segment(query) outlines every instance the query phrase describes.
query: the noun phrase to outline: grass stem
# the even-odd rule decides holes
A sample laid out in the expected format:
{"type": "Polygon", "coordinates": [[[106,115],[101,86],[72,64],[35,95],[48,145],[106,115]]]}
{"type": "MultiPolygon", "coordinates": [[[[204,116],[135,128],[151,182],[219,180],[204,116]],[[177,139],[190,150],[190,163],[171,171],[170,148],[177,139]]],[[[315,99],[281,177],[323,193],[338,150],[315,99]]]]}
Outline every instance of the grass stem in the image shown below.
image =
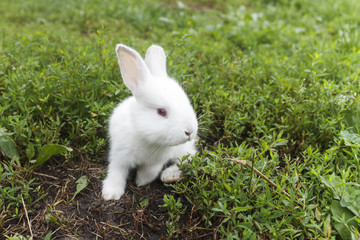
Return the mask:
{"type": "MultiPolygon", "coordinates": [[[[251,169],[257,174],[268,182],[274,187],[276,188],[278,187],[276,183],[275,183],[258,170],[254,167],[248,161],[244,160],[235,159],[229,158],[225,158],[225,160],[227,160],[239,163],[245,166],[246,166],[251,169]]],[[[282,190],[282,194],[283,193],[288,197],[290,198],[290,194],[288,193],[284,190],[282,190]]]]}

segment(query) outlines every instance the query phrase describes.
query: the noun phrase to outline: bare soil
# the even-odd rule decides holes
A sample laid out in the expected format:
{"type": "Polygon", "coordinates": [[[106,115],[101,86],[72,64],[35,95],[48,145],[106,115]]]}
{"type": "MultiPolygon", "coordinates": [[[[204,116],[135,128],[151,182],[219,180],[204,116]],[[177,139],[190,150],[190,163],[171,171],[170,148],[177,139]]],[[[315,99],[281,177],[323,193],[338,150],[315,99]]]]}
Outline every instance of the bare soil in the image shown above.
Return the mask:
{"type": "Polygon", "coordinates": [[[211,229],[206,229],[202,226],[200,214],[196,211],[196,207],[190,205],[184,196],[173,193],[171,185],[165,186],[159,179],[147,186],[137,187],[134,183],[135,171],[130,176],[125,194],[119,201],[104,201],[101,196],[101,183],[106,168],[104,164],[93,163],[86,160],[80,160],[62,164],[61,161],[52,161],[38,169],[34,174],[41,185],[41,191],[46,194],[41,200],[32,205],[28,212],[28,221],[25,216],[18,222],[10,223],[9,229],[21,226],[23,236],[31,236],[35,239],[43,239],[48,233],[52,232],[51,239],[144,239],[148,240],[167,239],[216,239],[216,233],[211,229]],[[163,206],[163,194],[173,194],[177,198],[182,198],[181,202],[187,206],[186,213],[182,215],[179,221],[176,234],[168,236],[166,222],[170,220],[167,210],[163,206]],[[85,174],[89,180],[88,187],[73,198],[76,188],[76,181],[85,174]]]}

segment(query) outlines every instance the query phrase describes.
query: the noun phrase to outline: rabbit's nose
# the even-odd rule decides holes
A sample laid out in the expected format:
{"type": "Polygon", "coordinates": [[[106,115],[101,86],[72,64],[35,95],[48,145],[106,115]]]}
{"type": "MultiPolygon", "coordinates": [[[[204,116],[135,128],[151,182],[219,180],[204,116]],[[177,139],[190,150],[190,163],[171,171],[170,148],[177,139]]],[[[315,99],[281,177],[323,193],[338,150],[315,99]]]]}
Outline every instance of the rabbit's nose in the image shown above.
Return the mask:
{"type": "Polygon", "coordinates": [[[190,137],[191,133],[190,131],[185,131],[186,136],[190,137]]]}

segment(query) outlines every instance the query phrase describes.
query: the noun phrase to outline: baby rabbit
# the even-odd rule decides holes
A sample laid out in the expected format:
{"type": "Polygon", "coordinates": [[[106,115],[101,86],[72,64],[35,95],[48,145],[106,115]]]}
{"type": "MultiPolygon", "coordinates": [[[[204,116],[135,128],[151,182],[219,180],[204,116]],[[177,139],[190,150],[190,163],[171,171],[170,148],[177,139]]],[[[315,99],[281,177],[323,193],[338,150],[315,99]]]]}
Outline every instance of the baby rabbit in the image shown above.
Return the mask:
{"type": "Polygon", "coordinates": [[[196,115],[184,91],[176,81],[168,77],[166,70],[166,59],[164,51],[160,46],[152,45],[147,51],[144,61],[137,51],[122,44],[117,44],[116,51],[121,73],[124,83],[133,95],[122,102],[115,108],[110,118],[109,126],[110,142],[109,163],[106,177],[103,182],[102,191],[103,198],[107,200],[113,199],[118,200],[123,196],[126,184],[128,173],[131,168],[137,167],[136,185],[141,186],[151,183],[161,172],[160,179],[164,182],[170,182],[178,180],[182,174],[176,163],[177,159],[187,155],[192,155],[196,153],[195,143],[198,127],[196,115]],[[162,171],[164,165],[171,160],[174,164],[162,171]]]}

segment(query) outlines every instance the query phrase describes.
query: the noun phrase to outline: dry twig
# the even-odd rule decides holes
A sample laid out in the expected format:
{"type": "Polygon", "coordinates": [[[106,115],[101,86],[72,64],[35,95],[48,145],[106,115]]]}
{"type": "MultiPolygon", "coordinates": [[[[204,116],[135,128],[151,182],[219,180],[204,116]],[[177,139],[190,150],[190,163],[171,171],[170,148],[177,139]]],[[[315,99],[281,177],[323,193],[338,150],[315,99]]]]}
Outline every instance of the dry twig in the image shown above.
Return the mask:
{"type": "Polygon", "coordinates": [[[35,175],[43,176],[44,177],[51,178],[57,180],[58,180],[60,179],[54,176],[48,175],[43,173],[33,172],[35,175]]]}
{"type": "MultiPolygon", "coordinates": [[[[233,159],[229,158],[225,158],[225,160],[227,160],[239,163],[250,168],[251,169],[257,174],[268,182],[274,187],[277,188],[277,184],[275,183],[258,170],[254,167],[247,161],[245,160],[233,159]]],[[[288,193],[284,190],[281,191],[286,195],[286,196],[290,198],[290,194],[288,193]]]]}
{"type": "Polygon", "coordinates": [[[21,198],[22,202],[25,212],[26,217],[28,224],[29,232],[30,230],[31,239],[34,239],[32,230],[32,226],[28,216],[28,214],[26,206],[24,202],[23,196],[21,194],[21,198]]]}

